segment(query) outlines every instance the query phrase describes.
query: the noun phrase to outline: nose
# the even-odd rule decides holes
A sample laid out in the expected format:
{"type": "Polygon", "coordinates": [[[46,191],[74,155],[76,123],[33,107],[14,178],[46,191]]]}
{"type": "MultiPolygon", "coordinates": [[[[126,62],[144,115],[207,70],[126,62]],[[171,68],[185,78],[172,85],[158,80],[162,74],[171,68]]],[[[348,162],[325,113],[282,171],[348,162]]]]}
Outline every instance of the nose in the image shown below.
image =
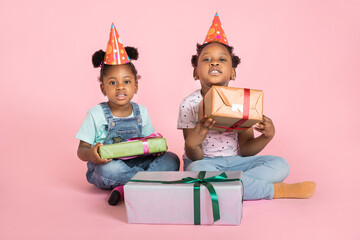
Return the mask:
{"type": "Polygon", "coordinates": [[[219,63],[217,61],[213,61],[209,64],[212,66],[219,66],[219,63]]]}
{"type": "Polygon", "coordinates": [[[125,89],[125,84],[123,83],[119,83],[117,89],[125,89]]]}

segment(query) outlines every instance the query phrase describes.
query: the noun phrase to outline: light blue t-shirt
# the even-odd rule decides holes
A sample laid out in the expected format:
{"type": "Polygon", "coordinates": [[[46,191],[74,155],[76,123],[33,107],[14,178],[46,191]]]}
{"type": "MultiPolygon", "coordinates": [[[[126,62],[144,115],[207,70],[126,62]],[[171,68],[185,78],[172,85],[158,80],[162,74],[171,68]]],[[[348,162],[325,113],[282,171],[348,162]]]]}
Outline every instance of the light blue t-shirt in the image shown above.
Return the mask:
{"type": "MultiPolygon", "coordinates": [[[[97,105],[89,110],[80,128],[75,137],[78,139],[88,143],[94,145],[99,142],[103,143],[107,135],[107,131],[105,127],[108,124],[103,111],[100,105],[97,105]]],[[[147,110],[143,105],[138,104],[139,106],[141,116],[142,120],[142,137],[144,137],[154,133],[154,128],[147,110]]],[[[125,118],[135,117],[133,111],[130,116],[125,118]]],[[[116,118],[118,117],[113,117],[116,118]]]]}

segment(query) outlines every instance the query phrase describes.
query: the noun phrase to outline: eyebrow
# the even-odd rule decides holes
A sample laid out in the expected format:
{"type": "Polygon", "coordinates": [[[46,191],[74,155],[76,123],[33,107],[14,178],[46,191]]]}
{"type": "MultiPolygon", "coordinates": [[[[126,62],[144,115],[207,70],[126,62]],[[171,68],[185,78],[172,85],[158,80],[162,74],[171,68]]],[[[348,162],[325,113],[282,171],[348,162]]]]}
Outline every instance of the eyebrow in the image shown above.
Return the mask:
{"type": "MultiPolygon", "coordinates": [[[[211,52],[206,52],[202,54],[201,55],[211,54],[211,52]]],[[[225,52],[221,52],[220,55],[227,55],[227,53],[225,52]]]]}
{"type": "MultiPolygon", "coordinates": [[[[105,80],[110,80],[114,79],[117,80],[117,77],[110,77],[107,79],[105,80]]],[[[131,78],[131,76],[125,76],[122,78],[131,78]]]]}

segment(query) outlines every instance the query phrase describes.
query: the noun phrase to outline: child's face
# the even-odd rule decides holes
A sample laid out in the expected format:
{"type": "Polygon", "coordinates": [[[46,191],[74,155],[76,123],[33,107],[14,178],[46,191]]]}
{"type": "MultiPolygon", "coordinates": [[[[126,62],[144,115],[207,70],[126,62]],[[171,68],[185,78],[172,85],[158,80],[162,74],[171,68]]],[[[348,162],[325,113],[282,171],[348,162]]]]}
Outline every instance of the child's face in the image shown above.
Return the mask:
{"type": "Polygon", "coordinates": [[[214,85],[221,86],[227,86],[232,76],[235,76],[235,68],[232,67],[232,60],[229,52],[226,47],[221,44],[217,43],[211,43],[204,48],[201,52],[198,59],[198,64],[194,71],[195,79],[199,79],[201,83],[202,89],[206,91],[214,85]]]}
{"type": "Polygon", "coordinates": [[[125,65],[115,65],[108,69],[107,70],[103,77],[103,83],[101,83],[101,90],[104,95],[108,97],[109,101],[109,105],[116,107],[123,106],[128,106],[131,100],[138,89],[138,85],[134,75],[131,70],[129,66],[125,65]]]}

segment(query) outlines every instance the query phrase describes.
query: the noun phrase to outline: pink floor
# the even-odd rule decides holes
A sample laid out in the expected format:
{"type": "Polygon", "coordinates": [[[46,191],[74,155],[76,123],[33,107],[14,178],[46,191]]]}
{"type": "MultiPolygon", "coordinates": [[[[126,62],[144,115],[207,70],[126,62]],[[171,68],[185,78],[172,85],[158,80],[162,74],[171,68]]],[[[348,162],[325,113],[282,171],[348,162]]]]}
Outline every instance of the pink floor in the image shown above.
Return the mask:
{"type": "Polygon", "coordinates": [[[84,240],[121,239],[183,239],[229,239],[295,239],[360,240],[360,127],[360,80],[360,5],[358,1],[347,0],[241,1],[219,0],[173,2],[164,0],[142,1],[46,1],[5,1],[0,2],[0,82],[0,153],[0,240],[23,239],[37,240],[70,239],[84,240]],[[76,153],[78,142],[74,137],[89,108],[106,99],[101,95],[97,81],[100,69],[92,69],[90,58],[93,52],[106,46],[111,23],[114,22],[121,37],[127,45],[139,47],[140,57],[135,63],[140,74],[139,91],[134,100],[146,106],[156,129],[167,138],[169,149],[181,156],[184,144],[181,131],[176,129],[178,107],[182,99],[200,86],[192,78],[193,70],[190,64],[191,55],[195,53],[195,44],[203,40],[216,11],[218,11],[227,36],[242,61],[237,70],[237,79],[229,85],[264,90],[264,113],[274,121],[276,129],[275,139],[260,153],[282,156],[289,161],[291,172],[285,183],[312,180],[318,184],[315,195],[309,200],[267,200],[244,202],[242,224],[237,226],[147,225],[128,224],[124,204],[114,207],[107,204],[108,191],[98,189],[87,183],[85,178],[86,164],[77,158],[76,153]]]}
{"type": "MultiPolygon", "coordinates": [[[[116,239],[120,238],[133,239],[205,239],[237,239],[241,238],[250,239],[359,239],[360,235],[359,224],[359,217],[360,209],[358,200],[360,196],[358,189],[358,170],[347,167],[347,171],[327,171],[325,167],[320,175],[309,169],[302,169],[304,175],[294,170],[287,182],[311,179],[317,182],[317,191],[313,198],[306,200],[296,200],[292,199],[280,200],[245,201],[243,209],[243,218],[240,226],[203,226],[181,225],[153,225],[127,224],[127,218],[124,204],[114,207],[107,204],[108,191],[97,189],[86,182],[84,177],[85,169],[85,164],[78,160],[73,152],[59,150],[55,157],[46,159],[34,152],[22,160],[23,166],[15,166],[14,161],[19,161],[19,158],[9,156],[5,158],[1,172],[1,192],[0,205],[1,211],[0,224],[1,228],[0,239],[116,239]]],[[[327,158],[326,152],[324,161],[329,162],[329,168],[333,168],[333,163],[351,156],[327,158]]],[[[38,146],[38,151],[52,152],[51,146],[38,146]]],[[[68,143],[62,147],[76,151],[75,147],[68,143]]],[[[16,149],[12,149],[11,153],[16,154],[16,149]]],[[[26,148],[21,151],[27,152],[26,148]]]]}

